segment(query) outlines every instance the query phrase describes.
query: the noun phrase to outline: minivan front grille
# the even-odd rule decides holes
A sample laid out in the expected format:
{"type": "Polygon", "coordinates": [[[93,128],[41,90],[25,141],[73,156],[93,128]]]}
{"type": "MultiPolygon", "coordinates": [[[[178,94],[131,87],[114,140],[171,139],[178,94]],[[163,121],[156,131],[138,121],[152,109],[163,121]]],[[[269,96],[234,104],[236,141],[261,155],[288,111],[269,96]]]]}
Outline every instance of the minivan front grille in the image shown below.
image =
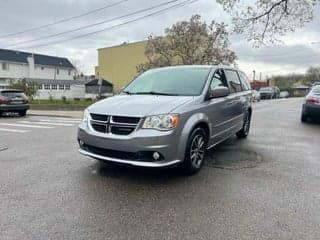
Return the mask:
{"type": "Polygon", "coordinates": [[[102,121],[107,122],[109,117],[108,115],[96,114],[91,113],[91,115],[90,113],[92,119],[98,121],[102,121]]]}
{"type": "Polygon", "coordinates": [[[128,117],[116,116],[112,116],[112,120],[113,122],[122,123],[137,124],[139,123],[140,119],[141,118],[135,117],[128,117]]]}
{"type": "Polygon", "coordinates": [[[137,117],[117,116],[112,116],[100,114],[95,114],[91,113],[91,119],[90,123],[93,129],[98,132],[105,133],[111,133],[117,135],[128,135],[132,133],[137,127],[141,119],[137,117]]]}

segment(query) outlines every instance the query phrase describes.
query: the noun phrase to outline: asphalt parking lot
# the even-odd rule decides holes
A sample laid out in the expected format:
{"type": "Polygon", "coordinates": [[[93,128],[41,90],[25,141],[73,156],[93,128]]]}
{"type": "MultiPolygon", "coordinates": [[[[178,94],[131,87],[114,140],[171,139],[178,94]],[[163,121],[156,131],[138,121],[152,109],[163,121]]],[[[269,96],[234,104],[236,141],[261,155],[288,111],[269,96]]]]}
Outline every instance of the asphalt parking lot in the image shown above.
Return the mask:
{"type": "Polygon", "coordinates": [[[269,100],[254,104],[254,109],[250,136],[245,140],[230,139],[209,151],[205,166],[199,174],[192,176],[185,176],[175,169],[157,171],[106,165],[79,155],[77,151],[76,134],[78,119],[73,119],[38,116],[16,117],[0,117],[0,239],[187,239],[320,239],[320,124],[314,123],[301,124],[300,117],[302,99],[283,99],[281,100],[269,100]]]}

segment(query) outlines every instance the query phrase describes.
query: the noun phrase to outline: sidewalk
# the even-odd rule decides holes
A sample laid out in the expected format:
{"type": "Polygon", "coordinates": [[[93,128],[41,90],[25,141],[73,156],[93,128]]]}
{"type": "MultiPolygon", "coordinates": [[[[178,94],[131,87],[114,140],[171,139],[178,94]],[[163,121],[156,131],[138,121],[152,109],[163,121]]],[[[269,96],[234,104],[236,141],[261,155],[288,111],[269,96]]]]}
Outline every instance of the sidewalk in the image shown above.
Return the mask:
{"type": "Polygon", "coordinates": [[[75,118],[79,118],[81,119],[83,115],[83,111],[60,111],[42,110],[35,110],[29,109],[27,113],[28,115],[43,116],[49,116],[60,117],[75,118]]]}

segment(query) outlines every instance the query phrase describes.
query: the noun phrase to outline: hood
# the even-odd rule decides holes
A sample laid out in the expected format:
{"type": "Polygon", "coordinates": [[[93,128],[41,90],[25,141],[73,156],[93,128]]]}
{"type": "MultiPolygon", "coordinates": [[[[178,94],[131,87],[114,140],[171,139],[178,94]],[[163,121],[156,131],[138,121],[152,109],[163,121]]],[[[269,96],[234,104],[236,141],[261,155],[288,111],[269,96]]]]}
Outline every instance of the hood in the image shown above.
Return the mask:
{"type": "Polygon", "coordinates": [[[126,116],[133,116],[142,117],[150,115],[166,114],[172,112],[180,106],[192,101],[195,98],[191,96],[170,96],[148,95],[116,95],[118,96],[111,97],[98,102],[92,105],[88,108],[90,112],[101,114],[111,115],[126,116]]]}

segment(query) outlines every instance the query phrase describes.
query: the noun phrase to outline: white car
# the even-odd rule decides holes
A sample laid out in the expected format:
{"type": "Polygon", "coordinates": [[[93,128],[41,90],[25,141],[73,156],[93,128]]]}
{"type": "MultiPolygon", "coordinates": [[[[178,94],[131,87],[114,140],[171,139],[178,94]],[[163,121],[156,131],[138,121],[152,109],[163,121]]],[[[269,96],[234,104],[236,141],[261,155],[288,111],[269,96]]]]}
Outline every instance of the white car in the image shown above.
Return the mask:
{"type": "Polygon", "coordinates": [[[314,82],[312,86],[313,87],[317,85],[320,85],[320,82],[314,82]]]}
{"type": "Polygon", "coordinates": [[[280,98],[288,98],[289,96],[289,92],[287,91],[281,91],[280,94],[280,98]]]}
{"type": "Polygon", "coordinates": [[[253,102],[258,101],[258,103],[261,99],[260,93],[256,90],[252,90],[252,96],[253,102]]]}

